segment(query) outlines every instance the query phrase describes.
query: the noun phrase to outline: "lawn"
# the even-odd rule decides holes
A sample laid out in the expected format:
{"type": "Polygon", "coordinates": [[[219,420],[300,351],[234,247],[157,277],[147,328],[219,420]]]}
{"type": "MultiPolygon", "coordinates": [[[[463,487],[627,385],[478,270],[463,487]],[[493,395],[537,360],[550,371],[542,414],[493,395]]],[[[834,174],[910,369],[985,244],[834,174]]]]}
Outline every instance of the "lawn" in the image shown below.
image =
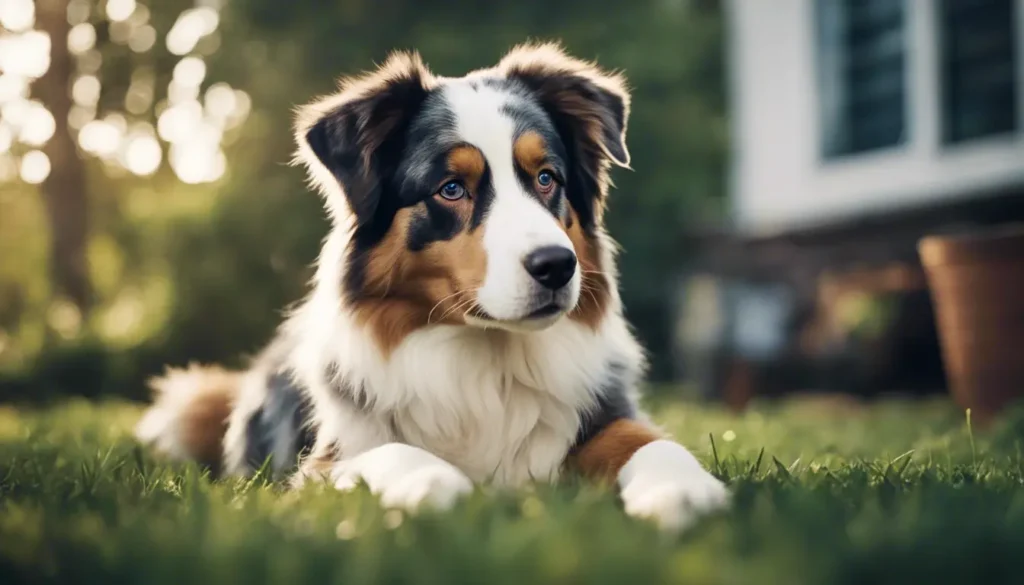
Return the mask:
{"type": "Polygon", "coordinates": [[[673,539],[623,515],[613,493],[577,483],[510,494],[483,489],[448,514],[426,513],[411,517],[380,510],[367,493],[340,494],[315,487],[289,494],[261,480],[211,482],[194,466],[165,464],[136,449],[128,433],[139,411],[133,405],[73,403],[35,413],[0,407],[0,583],[102,583],[189,584],[235,582],[248,584],[403,583],[431,584],[664,583],[796,584],[809,583],[1024,583],[1024,477],[1020,441],[1024,439],[1024,411],[1013,412],[989,430],[970,429],[964,414],[943,401],[926,403],[890,402],[868,406],[798,402],[759,406],[738,417],[707,406],[674,404],[658,408],[658,419],[735,488],[736,502],[731,512],[706,519],[690,532],[673,539]]]}

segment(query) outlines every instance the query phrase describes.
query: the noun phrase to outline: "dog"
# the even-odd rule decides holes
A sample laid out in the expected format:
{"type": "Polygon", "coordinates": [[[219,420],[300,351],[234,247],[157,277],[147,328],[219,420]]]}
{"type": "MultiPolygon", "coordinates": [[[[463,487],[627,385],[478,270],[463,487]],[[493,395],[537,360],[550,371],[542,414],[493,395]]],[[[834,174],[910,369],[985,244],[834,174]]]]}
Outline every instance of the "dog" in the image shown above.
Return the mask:
{"type": "Polygon", "coordinates": [[[193,364],[152,379],[153,401],[136,428],[138,438],[166,456],[197,461],[224,475],[249,476],[263,467],[295,488],[316,479],[346,490],[365,483],[385,506],[415,510],[427,505],[446,510],[481,483],[510,488],[573,474],[616,486],[627,513],[675,531],[729,502],[729,490],[685,448],[653,425],[638,404],[637,387],[645,372],[645,355],[625,319],[617,286],[616,245],[603,226],[612,166],[630,167],[625,138],[631,99],[622,75],[570,56],[559,44],[531,43],[514,47],[494,66],[451,79],[433,74],[416,52],[395,52],[374,71],[341,80],[338,92],[297,110],[295,163],[305,167],[310,183],[322,196],[332,225],[322,247],[309,295],[286,315],[274,339],[243,372],[193,364]]]}

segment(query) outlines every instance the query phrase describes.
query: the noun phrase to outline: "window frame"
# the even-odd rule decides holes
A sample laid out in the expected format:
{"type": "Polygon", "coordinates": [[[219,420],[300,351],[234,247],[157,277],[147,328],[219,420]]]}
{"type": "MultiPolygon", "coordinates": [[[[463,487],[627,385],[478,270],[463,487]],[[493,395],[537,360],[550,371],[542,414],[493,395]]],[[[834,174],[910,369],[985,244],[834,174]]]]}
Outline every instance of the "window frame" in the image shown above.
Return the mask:
{"type": "Polygon", "coordinates": [[[855,148],[849,145],[849,107],[846,102],[849,95],[848,73],[844,69],[844,53],[848,50],[842,18],[846,10],[845,3],[853,3],[857,0],[812,0],[811,9],[813,56],[817,117],[815,147],[819,164],[830,164],[888,153],[905,151],[913,143],[914,113],[914,75],[915,57],[909,49],[912,38],[913,0],[889,0],[900,3],[899,29],[900,43],[899,55],[900,59],[899,70],[901,75],[899,137],[894,141],[875,146],[855,148]]]}

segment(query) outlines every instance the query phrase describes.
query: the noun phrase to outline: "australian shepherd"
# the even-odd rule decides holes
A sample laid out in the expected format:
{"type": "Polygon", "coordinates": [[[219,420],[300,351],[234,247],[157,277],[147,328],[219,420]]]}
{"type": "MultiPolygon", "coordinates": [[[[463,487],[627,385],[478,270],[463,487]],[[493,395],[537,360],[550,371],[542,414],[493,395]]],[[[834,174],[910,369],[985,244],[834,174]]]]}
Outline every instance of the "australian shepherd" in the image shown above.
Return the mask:
{"type": "Polygon", "coordinates": [[[627,512],[676,529],[729,501],[728,491],[686,448],[666,437],[638,408],[636,390],[644,369],[644,354],[622,314],[613,243],[603,226],[611,165],[627,167],[630,159],[625,140],[630,99],[623,77],[569,56],[556,44],[531,44],[514,48],[495,66],[452,79],[432,74],[416,53],[396,53],[372,73],[342,80],[338,92],[299,109],[296,127],[297,159],[322,195],[331,220],[309,296],[289,314],[275,338],[244,372],[209,366],[173,369],[152,382],[154,402],[137,426],[137,437],[168,456],[199,461],[226,475],[250,474],[264,465],[295,486],[323,479],[342,490],[364,482],[384,505],[413,509],[425,504],[445,509],[482,482],[511,487],[573,473],[616,485],[627,512]]]}

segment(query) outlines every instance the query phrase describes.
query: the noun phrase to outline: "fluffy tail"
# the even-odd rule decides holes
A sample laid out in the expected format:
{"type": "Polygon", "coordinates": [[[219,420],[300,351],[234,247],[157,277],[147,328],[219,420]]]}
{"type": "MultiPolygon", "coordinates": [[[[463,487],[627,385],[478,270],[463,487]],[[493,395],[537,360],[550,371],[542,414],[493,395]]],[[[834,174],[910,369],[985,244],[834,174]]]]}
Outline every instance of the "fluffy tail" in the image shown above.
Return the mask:
{"type": "Polygon", "coordinates": [[[163,455],[178,460],[194,460],[219,472],[223,461],[223,441],[232,409],[239,392],[241,374],[217,367],[191,364],[186,369],[170,369],[163,376],[151,379],[149,384],[153,392],[153,403],[147,410],[135,428],[136,437],[163,455]]]}

